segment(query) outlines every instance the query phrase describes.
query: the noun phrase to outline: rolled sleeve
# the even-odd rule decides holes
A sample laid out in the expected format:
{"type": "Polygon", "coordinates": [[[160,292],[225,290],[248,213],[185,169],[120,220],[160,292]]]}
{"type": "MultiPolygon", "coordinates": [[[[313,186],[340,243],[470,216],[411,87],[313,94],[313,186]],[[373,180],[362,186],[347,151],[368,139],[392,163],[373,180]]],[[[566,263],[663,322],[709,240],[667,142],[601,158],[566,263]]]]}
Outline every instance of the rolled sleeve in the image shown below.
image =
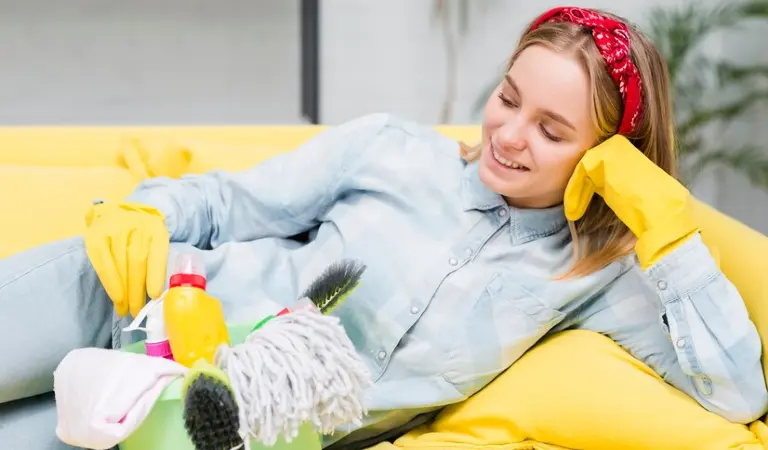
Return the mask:
{"type": "Polygon", "coordinates": [[[734,422],[748,423],[762,416],[768,406],[768,399],[761,360],[761,341],[755,326],[751,321],[741,296],[735,287],[720,270],[698,233],[649,269],[647,273],[661,300],[670,336],[683,373],[688,377],[690,387],[680,386],[708,409],[734,422]]]}

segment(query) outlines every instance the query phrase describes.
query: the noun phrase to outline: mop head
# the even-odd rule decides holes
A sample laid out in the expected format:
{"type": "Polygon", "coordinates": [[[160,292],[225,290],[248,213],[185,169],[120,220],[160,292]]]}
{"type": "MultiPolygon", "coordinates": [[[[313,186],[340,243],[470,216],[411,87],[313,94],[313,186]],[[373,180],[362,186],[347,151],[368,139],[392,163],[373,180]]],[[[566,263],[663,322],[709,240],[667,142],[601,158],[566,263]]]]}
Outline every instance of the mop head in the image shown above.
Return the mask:
{"type": "MultiPolygon", "coordinates": [[[[365,411],[363,395],[370,382],[370,374],[343,328],[338,318],[323,314],[320,308],[298,310],[274,318],[250,334],[244,343],[231,347],[221,347],[216,355],[215,364],[227,374],[239,409],[239,432],[247,450],[251,438],[267,446],[274,445],[280,435],[289,443],[298,435],[300,427],[309,423],[317,433],[330,434],[339,426],[346,424],[360,424],[365,411]]],[[[357,283],[361,271],[360,266],[339,265],[319,278],[326,288],[308,292],[322,292],[323,300],[316,295],[311,300],[319,306],[335,307],[357,283]],[[333,278],[334,283],[326,284],[330,277],[338,275],[340,270],[346,270],[347,277],[333,278]],[[328,287],[335,284],[344,288],[335,289],[328,287]]]]}

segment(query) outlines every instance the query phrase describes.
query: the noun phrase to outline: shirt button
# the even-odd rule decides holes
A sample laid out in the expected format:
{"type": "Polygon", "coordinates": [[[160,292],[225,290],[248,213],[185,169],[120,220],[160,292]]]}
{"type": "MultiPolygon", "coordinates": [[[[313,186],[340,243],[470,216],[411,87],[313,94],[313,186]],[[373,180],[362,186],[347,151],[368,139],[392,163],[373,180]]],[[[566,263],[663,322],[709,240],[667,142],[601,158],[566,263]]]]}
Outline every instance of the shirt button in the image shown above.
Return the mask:
{"type": "Polygon", "coordinates": [[[498,213],[499,216],[502,217],[506,216],[507,212],[507,210],[503,208],[499,210],[498,213]]]}
{"type": "Polygon", "coordinates": [[[448,261],[451,266],[454,266],[458,264],[458,260],[455,258],[451,257],[448,261]]]}
{"type": "Polygon", "coordinates": [[[417,306],[412,306],[410,310],[411,313],[413,314],[417,314],[419,311],[419,307],[417,306]]]}
{"type": "Polygon", "coordinates": [[[387,354],[384,350],[378,352],[377,356],[379,360],[384,360],[386,358],[387,354]]]}
{"type": "Polygon", "coordinates": [[[661,280],[657,282],[657,287],[661,290],[665,290],[667,287],[667,283],[663,280],[661,280]]]}
{"type": "Polygon", "coordinates": [[[712,388],[710,379],[706,376],[702,376],[698,379],[699,381],[699,389],[702,394],[706,396],[710,396],[712,393],[712,388]]]}
{"type": "Polygon", "coordinates": [[[676,341],[677,348],[683,348],[686,346],[686,342],[685,339],[681,338],[676,341]]]}
{"type": "Polygon", "coordinates": [[[466,256],[468,257],[472,256],[473,252],[474,251],[470,248],[466,248],[465,251],[466,256]]]}

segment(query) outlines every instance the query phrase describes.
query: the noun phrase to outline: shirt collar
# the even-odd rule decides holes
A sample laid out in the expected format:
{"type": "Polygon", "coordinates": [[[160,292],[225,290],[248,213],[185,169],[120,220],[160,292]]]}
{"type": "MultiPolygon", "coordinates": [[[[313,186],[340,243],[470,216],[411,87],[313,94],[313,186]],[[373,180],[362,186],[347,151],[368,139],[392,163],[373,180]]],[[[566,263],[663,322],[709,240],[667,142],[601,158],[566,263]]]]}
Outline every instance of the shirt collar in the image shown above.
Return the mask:
{"type": "Polygon", "coordinates": [[[538,209],[521,209],[508,206],[501,195],[491,190],[479,179],[478,164],[474,162],[466,164],[463,174],[461,189],[463,206],[465,211],[475,210],[484,211],[496,210],[496,217],[503,221],[511,220],[510,232],[513,242],[520,243],[554,234],[566,226],[567,222],[562,204],[548,208],[538,209]]]}

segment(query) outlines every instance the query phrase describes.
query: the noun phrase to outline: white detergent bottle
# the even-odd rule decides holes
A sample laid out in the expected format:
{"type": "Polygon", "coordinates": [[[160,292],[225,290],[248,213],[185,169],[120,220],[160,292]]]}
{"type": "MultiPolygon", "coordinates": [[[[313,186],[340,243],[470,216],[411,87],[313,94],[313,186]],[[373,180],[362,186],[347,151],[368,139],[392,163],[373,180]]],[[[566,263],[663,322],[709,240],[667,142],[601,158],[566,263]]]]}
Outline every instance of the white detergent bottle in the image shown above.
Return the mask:
{"type": "Polygon", "coordinates": [[[148,302],[142,309],[131,324],[123,330],[128,331],[140,330],[146,332],[145,351],[148,356],[160,357],[172,360],[174,359],[169,341],[164,318],[163,297],[148,302]],[[144,327],[139,326],[146,317],[146,323],[144,327]]]}

